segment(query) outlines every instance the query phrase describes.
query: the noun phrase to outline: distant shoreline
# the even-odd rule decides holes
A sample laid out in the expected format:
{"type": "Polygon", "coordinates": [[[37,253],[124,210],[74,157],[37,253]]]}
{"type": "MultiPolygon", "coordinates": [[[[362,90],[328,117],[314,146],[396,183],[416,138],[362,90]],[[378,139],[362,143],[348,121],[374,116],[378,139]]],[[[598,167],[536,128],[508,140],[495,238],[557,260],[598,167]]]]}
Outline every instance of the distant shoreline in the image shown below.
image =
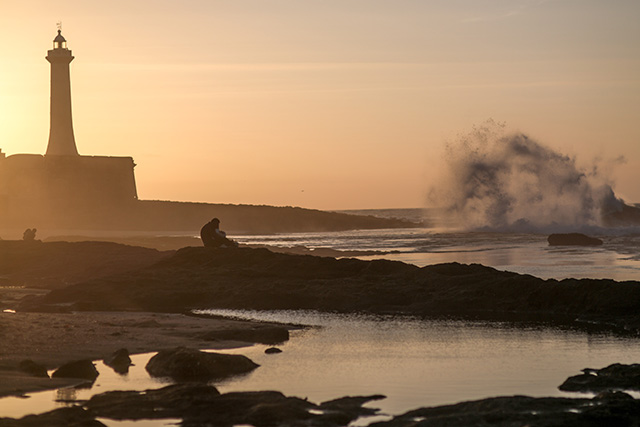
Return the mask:
{"type": "Polygon", "coordinates": [[[425,226],[423,219],[417,222],[399,218],[386,218],[369,215],[358,215],[288,206],[242,205],[146,200],[136,200],[119,206],[94,206],[75,209],[70,207],[60,214],[36,211],[7,213],[1,212],[3,219],[0,231],[0,237],[6,239],[19,239],[26,228],[38,228],[40,235],[48,236],[64,234],[108,234],[154,233],[158,234],[175,233],[189,233],[198,234],[201,227],[214,217],[220,218],[223,230],[230,234],[259,234],[338,231],[362,229],[412,228],[425,226]]]}

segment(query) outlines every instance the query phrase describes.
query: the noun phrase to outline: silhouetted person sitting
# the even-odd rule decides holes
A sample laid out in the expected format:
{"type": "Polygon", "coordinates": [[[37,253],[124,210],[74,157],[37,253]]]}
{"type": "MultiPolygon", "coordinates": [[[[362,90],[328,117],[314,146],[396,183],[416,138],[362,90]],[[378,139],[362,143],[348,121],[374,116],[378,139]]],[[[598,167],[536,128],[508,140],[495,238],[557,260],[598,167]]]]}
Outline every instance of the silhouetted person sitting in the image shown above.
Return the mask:
{"type": "Polygon", "coordinates": [[[237,243],[227,238],[225,232],[219,229],[220,220],[217,218],[213,218],[212,220],[203,226],[200,233],[203,243],[205,247],[218,248],[223,248],[238,247],[237,243]]]}
{"type": "Polygon", "coordinates": [[[35,228],[31,229],[29,228],[25,230],[23,234],[23,240],[31,242],[35,240],[37,229],[35,228]]]}

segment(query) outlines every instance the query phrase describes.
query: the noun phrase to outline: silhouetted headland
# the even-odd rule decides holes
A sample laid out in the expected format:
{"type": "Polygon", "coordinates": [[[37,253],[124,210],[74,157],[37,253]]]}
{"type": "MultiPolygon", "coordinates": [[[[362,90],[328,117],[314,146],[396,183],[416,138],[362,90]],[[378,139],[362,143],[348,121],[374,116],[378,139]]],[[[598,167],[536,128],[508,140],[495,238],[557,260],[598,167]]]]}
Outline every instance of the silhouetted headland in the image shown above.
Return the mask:
{"type": "Polygon", "coordinates": [[[19,237],[26,228],[35,226],[49,235],[74,230],[78,232],[117,231],[130,233],[141,232],[153,232],[196,233],[205,222],[216,216],[225,224],[226,231],[230,234],[260,234],[302,232],[338,231],[362,229],[407,228],[422,227],[424,223],[391,218],[382,218],[369,215],[357,215],[287,206],[283,207],[260,205],[244,205],[142,200],[137,200],[124,204],[105,204],[79,209],[66,209],[44,211],[35,207],[22,215],[20,211],[14,215],[3,215],[0,208],[2,237],[6,238],[8,233],[19,237]]]}

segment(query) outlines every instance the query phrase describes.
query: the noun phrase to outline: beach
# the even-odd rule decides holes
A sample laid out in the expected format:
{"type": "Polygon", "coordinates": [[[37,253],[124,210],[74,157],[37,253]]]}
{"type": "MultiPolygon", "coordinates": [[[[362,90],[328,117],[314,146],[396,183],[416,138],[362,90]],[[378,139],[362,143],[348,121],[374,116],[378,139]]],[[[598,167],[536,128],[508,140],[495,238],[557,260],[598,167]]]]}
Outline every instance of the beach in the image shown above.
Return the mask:
{"type": "Polygon", "coordinates": [[[250,345],[251,342],[229,339],[205,339],[217,332],[255,331],[265,327],[255,322],[246,322],[223,319],[194,317],[180,314],[119,312],[17,313],[2,313],[0,349],[0,396],[11,395],[20,395],[28,392],[71,385],[79,381],[71,379],[49,379],[37,378],[20,372],[17,368],[21,360],[30,359],[51,370],[65,363],[83,359],[100,360],[109,356],[118,349],[125,348],[132,354],[149,352],[167,348],[182,347],[209,349],[222,349],[250,345]]]}

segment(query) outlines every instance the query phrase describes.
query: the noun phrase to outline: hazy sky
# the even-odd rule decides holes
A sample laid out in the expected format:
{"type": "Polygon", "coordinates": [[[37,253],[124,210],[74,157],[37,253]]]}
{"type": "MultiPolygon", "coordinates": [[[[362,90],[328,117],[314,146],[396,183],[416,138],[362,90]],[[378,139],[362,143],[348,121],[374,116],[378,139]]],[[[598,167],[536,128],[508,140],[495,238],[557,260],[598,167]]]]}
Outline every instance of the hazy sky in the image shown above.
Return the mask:
{"type": "Polygon", "coordinates": [[[45,153],[49,126],[49,64],[44,58],[52,45],[58,20],[76,59],[71,63],[73,115],[76,141],[80,154],[131,156],[135,159],[139,198],[152,199],[303,206],[323,209],[417,207],[424,205],[426,187],[439,174],[444,143],[491,117],[587,164],[596,157],[628,159],[614,171],[616,194],[634,203],[640,200],[640,0],[203,0],[17,1],[0,0],[0,34],[4,48],[0,60],[0,147],[6,154],[45,153]]]}

